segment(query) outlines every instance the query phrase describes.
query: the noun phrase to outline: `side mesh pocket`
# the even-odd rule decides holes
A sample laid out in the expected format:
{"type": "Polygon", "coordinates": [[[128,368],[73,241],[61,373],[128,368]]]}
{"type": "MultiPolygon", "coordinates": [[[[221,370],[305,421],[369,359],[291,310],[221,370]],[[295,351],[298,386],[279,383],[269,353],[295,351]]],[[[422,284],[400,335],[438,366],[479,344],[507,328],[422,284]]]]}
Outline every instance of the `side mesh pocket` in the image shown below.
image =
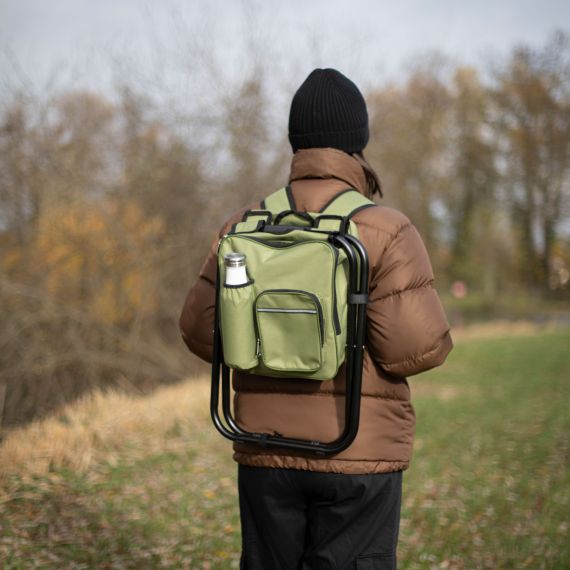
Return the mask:
{"type": "Polygon", "coordinates": [[[265,367],[274,371],[289,372],[314,372],[320,369],[322,362],[322,346],[324,342],[324,331],[322,306],[317,296],[306,291],[282,289],[284,290],[266,290],[258,296],[255,305],[255,316],[258,330],[260,355],[265,367]]]}
{"type": "Polygon", "coordinates": [[[242,286],[228,286],[222,285],[220,293],[220,321],[224,360],[227,366],[238,369],[247,370],[255,367],[258,363],[258,358],[256,354],[256,338],[253,312],[254,290],[251,282],[242,286]]]}

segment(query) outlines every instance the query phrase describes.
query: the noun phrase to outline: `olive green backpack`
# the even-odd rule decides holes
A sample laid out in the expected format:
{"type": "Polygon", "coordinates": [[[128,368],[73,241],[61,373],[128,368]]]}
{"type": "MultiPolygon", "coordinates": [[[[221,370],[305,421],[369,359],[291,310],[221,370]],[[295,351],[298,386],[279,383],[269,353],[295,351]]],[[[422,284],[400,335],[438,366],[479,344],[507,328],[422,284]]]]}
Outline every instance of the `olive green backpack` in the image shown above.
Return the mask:
{"type": "Polygon", "coordinates": [[[251,210],[219,240],[217,258],[218,266],[212,375],[211,416],[217,429],[230,440],[301,450],[323,455],[336,454],[350,445],[358,430],[368,276],[368,262],[366,252],[359,240],[357,228],[350,218],[356,213],[375,204],[356,190],[348,189],[338,194],[319,212],[298,212],[289,187],[274,192],[263,201],[260,210],[251,210]],[[232,414],[230,402],[230,368],[265,377],[269,383],[274,376],[294,382],[300,380],[331,381],[346,360],[346,377],[345,429],[339,438],[331,443],[290,438],[282,435],[247,432],[238,425],[232,414]],[[228,253],[245,255],[245,279],[238,284],[226,284],[228,253]],[[223,422],[219,412],[220,374],[221,378],[223,422]]]}

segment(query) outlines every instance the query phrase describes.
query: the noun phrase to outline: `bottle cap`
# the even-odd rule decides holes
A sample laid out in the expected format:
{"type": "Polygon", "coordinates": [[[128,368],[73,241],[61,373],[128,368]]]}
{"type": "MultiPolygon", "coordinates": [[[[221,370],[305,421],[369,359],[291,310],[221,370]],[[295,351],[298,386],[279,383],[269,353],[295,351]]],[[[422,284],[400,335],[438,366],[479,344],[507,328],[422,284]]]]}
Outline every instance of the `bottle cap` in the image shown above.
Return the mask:
{"type": "Polygon", "coordinates": [[[246,255],[242,253],[233,252],[225,254],[224,258],[225,266],[228,267],[240,267],[245,266],[246,255]]]}

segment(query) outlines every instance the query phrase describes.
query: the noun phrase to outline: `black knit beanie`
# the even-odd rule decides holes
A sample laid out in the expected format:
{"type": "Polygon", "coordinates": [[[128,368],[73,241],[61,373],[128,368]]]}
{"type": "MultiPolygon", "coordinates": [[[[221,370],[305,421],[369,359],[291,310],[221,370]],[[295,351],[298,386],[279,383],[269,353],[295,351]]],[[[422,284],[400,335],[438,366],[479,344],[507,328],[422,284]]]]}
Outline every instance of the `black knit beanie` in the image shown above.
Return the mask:
{"type": "Polygon", "coordinates": [[[293,96],[289,120],[289,139],[294,153],[299,149],[332,147],[351,153],[361,152],[369,140],[368,115],[365,101],[357,86],[340,72],[334,69],[314,69],[293,96]]]}

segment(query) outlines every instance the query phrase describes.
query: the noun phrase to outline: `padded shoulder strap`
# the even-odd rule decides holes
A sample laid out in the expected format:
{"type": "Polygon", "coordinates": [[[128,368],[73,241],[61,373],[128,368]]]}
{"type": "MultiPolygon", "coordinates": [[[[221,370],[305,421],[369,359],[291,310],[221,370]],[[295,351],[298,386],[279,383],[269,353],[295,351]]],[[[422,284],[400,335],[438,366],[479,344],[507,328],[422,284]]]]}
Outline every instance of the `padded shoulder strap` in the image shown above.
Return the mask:
{"type": "Polygon", "coordinates": [[[262,201],[261,208],[269,211],[274,215],[287,210],[295,210],[296,208],[294,200],[292,195],[290,186],[286,186],[276,191],[271,194],[262,201]]]}
{"type": "Polygon", "coordinates": [[[355,189],[347,189],[336,195],[328,204],[324,206],[320,213],[328,215],[345,216],[350,218],[361,210],[376,205],[373,201],[367,198],[355,189]]]}

